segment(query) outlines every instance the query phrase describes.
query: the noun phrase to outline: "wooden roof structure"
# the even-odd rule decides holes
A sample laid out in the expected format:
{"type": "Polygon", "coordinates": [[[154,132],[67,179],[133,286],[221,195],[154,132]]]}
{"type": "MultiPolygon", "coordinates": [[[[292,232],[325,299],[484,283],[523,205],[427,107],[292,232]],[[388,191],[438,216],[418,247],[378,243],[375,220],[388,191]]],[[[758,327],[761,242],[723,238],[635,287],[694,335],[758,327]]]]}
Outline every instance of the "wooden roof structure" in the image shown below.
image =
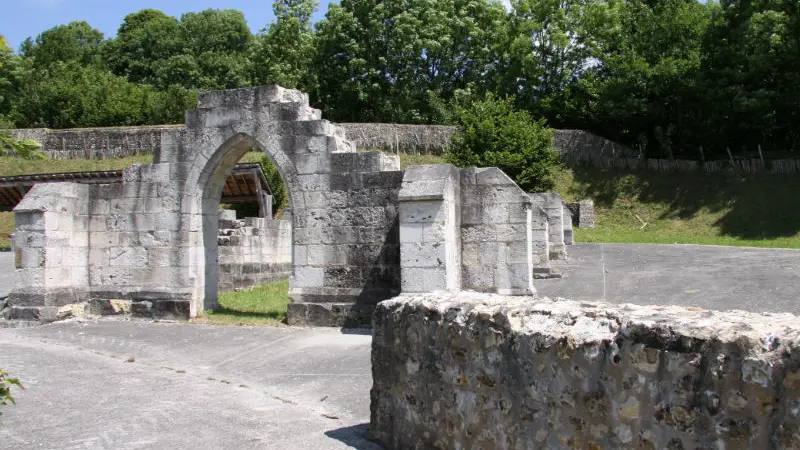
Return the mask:
{"type": "MultiPolygon", "coordinates": [[[[0,177],[0,212],[13,210],[32,187],[39,183],[62,182],[72,182],[88,184],[108,184],[121,183],[123,179],[123,170],[97,171],[35,174],[5,177],[0,177]]],[[[257,203],[259,207],[259,216],[264,217],[272,217],[272,191],[259,163],[243,163],[235,166],[228,178],[222,194],[221,203],[257,203]]]]}

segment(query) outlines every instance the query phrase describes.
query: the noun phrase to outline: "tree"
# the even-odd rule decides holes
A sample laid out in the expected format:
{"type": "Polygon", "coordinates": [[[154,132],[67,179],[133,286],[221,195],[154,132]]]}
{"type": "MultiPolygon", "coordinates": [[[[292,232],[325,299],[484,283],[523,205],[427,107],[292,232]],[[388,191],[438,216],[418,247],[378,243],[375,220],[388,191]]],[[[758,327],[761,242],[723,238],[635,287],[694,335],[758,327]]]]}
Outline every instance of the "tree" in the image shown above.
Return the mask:
{"type": "Polygon", "coordinates": [[[702,80],[706,101],[705,115],[709,118],[708,123],[714,133],[705,139],[713,142],[717,152],[723,153],[728,145],[734,153],[746,150],[752,151],[760,144],[766,150],[786,151],[800,149],[800,133],[796,125],[800,115],[800,7],[797,2],[786,0],[766,0],[755,2],[746,2],[725,0],[716,10],[704,44],[703,75],[702,80]]]}
{"type": "Polygon", "coordinates": [[[697,145],[703,145],[695,138],[704,132],[700,125],[703,121],[702,107],[704,94],[697,84],[702,58],[702,45],[714,6],[705,5],[692,0],[667,0],[656,2],[641,0],[626,0],[620,15],[617,31],[604,46],[604,51],[598,55],[598,65],[578,82],[578,104],[589,110],[584,118],[583,127],[614,140],[639,148],[651,157],[676,157],[687,151],[693,156],[697,155],[697,145]]]}
{"type": "Polygon", "coordinates": [[[527,111],[514,109],[512,98],[500,99],[490,94],[483,99],[474,101],[465,106],[455,105],[454,110],[458,128],[446,153],[446,160],[451,163],[460,167],[498,167],[513,179],[525,192],[541,192],[552,188],[552,176],[558,164],[558,157],[552,143],[553,139],[552,131],[546,127],[543,120],[535,121],[527,111]]]}
{"type": "Polygon", "coordinates": [[[311,22],[311,16],[318,6],[317,0],[276,0],[273,5],[273,10],[277,20],[261,31],[256,38],[250,57],[253,62],[253,78],[256,84],[277,84],[285,87],[307,91],[314,89],[316,72],[313,66],[315,47],[315,37],[311,22]]]}
{"type": "Polygon", "coordinates": [[[14,114],[15,123],[22,127],[40,127],[63,128],[132,125],[182,122],[183,110],[187,109],[193,98],[189,95],[178,95],[174,92],[161,93],[149,86],[130,83],[125,78],[114,75],[101,68],[80,66],[76,63],[57,63],[46,74],[35,74],[26,80],[20,92],[14,114]],[[167,105],[166,96],[174,105],[167,105]]]}
{"type": "Polygon", "coordinates": [[[419,122],[431,121],[430,93],[434,93],[445,100],[451,98],[455,90],[471,86],[478,91],[490,89],[495,81],[499,55],[503,54],[506,29],[506,13],[501,3],[484,0],[389,0],[377,3],[369,0],[342,0],[341,5],[331,4],[325,19],[318,24],[317,37],[318,41],[315,65],[319,74],[319,92],[315,95],[329,116],[336,120],[419,122]]]}
{"type": "Polygon", "coordinates": [[[599,58],[619,27],[620,2],[616,0],[514,0],[512,4],[511,22],[512,38],[504,88],[506,92],[517,97],[521,107],[541,113],[559,125],[568,120],[563,115],[571,89],[578,79],[600,63],[599,58]]]}
{"type": "Polygon", "coordinates": [[[23,56],[27,58],[33,58],[34,67],[38,69],[47,68],[58,62],[77,62],[83,65],[99,64],[101,48],[104,40],[103,33],[93,28],[86,21],[76,21],[68,24],[54,27],[40,34],[35,40],[27,39],[21,46],[23,56]]]}
{"type": "Polygon", "coordinates": [[[249,84],[249,63],[247,59],[247,51],[251,44],[252,37],[241,12],[232,10],[210,10],[184,14],[180,21],[157,10],[146,9],[127,16],[119,30],[117,38],[108,43],[105,53],[109,66],[115,74],[125,76],[129,81],[150,84],[161,90],[177,86],[189,89],[202,89],[209,90],[241,87],[249,84]]]}
{"type": "MultiPolygon", "coordinates": [[[[15,57],[5,38],[0,34],[0,122],[7,121],[7,116],[11,110],[11,99],[14,89],[11,76],[12,71],[15,64],[15,57]]],[[[0,124],[1,129],[3,124],[0,124]]]]}
{"type": "Polygon", "coordinates": [[[142,83],[164,86],[164,80],[158,77],[157,73],[165,61],[183,51],[184,45],[180,24],[178,20],[152,8],[127,15],[120,27],[116,38],[108,42],[104,49],[104,57],[114,74],[126,77],[131,82],[142,83]]]}

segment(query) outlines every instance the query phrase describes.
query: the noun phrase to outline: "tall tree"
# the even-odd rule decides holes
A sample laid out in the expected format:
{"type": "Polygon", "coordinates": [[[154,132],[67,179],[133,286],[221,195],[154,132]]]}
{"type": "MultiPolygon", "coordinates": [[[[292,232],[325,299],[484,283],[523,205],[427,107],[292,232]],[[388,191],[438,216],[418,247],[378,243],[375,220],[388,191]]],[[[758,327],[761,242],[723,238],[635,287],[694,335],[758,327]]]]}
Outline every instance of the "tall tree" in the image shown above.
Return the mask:
{"type": "Polygon", "coordinates": [[[563,117],[571,89],[580,77],[600,64],[600,58],[607,46],[614,39],[619,26],[621,3],[616,0],[513,0],[511,13],[512,35],[511,53],[506,71],[505,91],[517,96],[520,105],[561,125],[570,119],[563,117]]]}
{"type": "Polygon", "coordinates": [[[692,0],[666,0],[660,1],[626,0],[616,34],[612,35],[595,69],[580,82],[581,92],[580,104],[591,107],[583,126],[603,135],[636,147],[654,157],[677,156],[685,151],[696,157],[698,142],[691,139],[697,132],[702,119],[700,91],[697,84],[702,56],[702,44],[714,6],[705,5],[692,0]]]}
{"type": "Polygon", "coordinates": [[[156,85],[164,83],[156,73],[163,68],[164,61],[183,52],[184,44],[179,20],[151,8],[127,15],[118,31],[117,37],[109,42],[104,51],[105,59],[113,72],[118,75],[126,77],[129,81],[156,85]]]}
{"type": "Polygon", "coordinates": [[[277,84],[289,88],[296,88],[306,91],[314,89],[316,82],[316,72],[313,65],[315,48],[315,37],[311,22],[312,14],[318,9],[318,2],[314,0],[276,0],[273,5],[273,10],[277,20],[261,31],[256,38],[251,54],[253,65],[253,79],[256,84],[277,84]]]}
{"type": "Polygon", "coordinates": [[[472,85],[479,91],[488,88],[495,79],[498,56],[503,54],[507,15],[501,3],[487,0],[388,0],[380,2],[365,0],[342,0],[341,5],[331,4],[325,19],[318,26],[318,50],[315,62],[320,81],[318,98],[329,115],[338,120],[425,122],[431,120],[432,110],[429,99],[433,93],[446,99],[457,89],[472,85]]]}
{"type": "Polygon", "coordinates": [[[4,37],[0,34],[0,129],[9,126],[8,119],[8,115],[11,110],[11,98],[14,88],[11,78],[12,65],[14,64],[14,56],[12,50],[4,37]]]}
{"type": "Polygon", "coordinates": [[[789,0],[733,1],[726,0],[721,3],[705,42],[704,77],[703,81],[706,92],[706,114],[714,131],[717,150],[729,146],[733,152],[752,151],[760,144],[767,151],[800,150],[800,132],[796,125],[800,117],[800,3],[789,0]]]}
{"type": "Polygon", "coordinates": [[[46,68],[58,62],[77,62],[83,65],[95,64],[100,62],[100,50],[103,43],[103,33],[93,28],[86,21],[77,21],[64,25],[57,26],[42,33],[33,41],[30,37],[21,45],[21,52],[24,57],[33,59],[34,66],[38,69],[46,68]]]}

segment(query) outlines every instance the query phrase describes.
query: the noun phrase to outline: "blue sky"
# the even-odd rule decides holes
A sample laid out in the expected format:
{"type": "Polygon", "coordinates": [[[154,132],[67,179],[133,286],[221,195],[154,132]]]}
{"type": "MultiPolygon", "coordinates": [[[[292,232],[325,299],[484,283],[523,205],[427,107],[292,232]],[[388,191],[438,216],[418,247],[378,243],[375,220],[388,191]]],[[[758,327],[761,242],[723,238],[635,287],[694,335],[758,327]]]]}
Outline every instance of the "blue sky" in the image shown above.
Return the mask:
{"type": "MultiPolygon", "coordinates": [[[[256,32],[274,19],[271,0],[170,0],[166,1],[146,0],[10,0],[3,6],[4,12],[0,17],[0,35],[5,36],[12,48],[17,50],[26,37],[35,37],[42,32],[55,26],[75,21],[85,20],[93,27],[103,32],[106,37],[114,36],[123,19],[127,14],[147,8],[157,9],[176,17],[186,12],[195,12],[210,8],[221,9],[234,9],[242,11],[252,31],[256,32]]],[[[327,10],[330,0],[320,0],[320,8],[314,20],[319,20],[327,10]]]]}

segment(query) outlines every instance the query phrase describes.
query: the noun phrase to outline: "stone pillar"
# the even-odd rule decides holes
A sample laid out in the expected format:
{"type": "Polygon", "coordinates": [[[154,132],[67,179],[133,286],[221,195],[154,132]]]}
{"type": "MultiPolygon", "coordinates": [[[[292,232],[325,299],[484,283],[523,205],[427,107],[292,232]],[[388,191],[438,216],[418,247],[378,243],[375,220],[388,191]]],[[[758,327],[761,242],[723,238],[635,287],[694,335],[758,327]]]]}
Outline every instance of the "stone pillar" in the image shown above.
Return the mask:
{"type": "Polygon", "coordinates": [[[595,223],[594,202],[591,200],[583,200],[579,202],[579,225],[578,223],[579,228],[595,228],[595,223]]]}
{"type": "Polygon", "coordinates": [[[445,290],[457,291],[461,289],[462,280],[461,265],[461,238],[460,233],[461,223],[460,210],[461,194],[459,170],[450,164],[438,165],[412,166],[406,170],[398,199],[400,211],[400,236],[401,282],[402,292],[429,292],[445,290]]]}
{"type": "Polygon", "coordinates": [[[564,241],[565,245],[574,245],[574,238],[572,210],[566,206],[568,205],[563,203],[563,215],[564,213],[563,223],[564,241]]]}
{"type": "Polygon", "coordinates": [[[556,193],[536,193],[530,195],[534,198],[534,203],[545,211],[547,217],[549,233],[549,258],[552,260],[562,260],[567,258],[564,229],[564,204],[560,195],[556,193]]]}
{"type": "Polygon", "coordinates": [[[4,312],[7,319],[50,321],[69,315],[69,309],[64,307],[85,301],[87,297],[88,275],[88,223],[86,195],[89,186],[71,183],[36,184],[15,210],[15,263],[17,268],[15,286],[9,296],[11,307],[4,312]]]}

